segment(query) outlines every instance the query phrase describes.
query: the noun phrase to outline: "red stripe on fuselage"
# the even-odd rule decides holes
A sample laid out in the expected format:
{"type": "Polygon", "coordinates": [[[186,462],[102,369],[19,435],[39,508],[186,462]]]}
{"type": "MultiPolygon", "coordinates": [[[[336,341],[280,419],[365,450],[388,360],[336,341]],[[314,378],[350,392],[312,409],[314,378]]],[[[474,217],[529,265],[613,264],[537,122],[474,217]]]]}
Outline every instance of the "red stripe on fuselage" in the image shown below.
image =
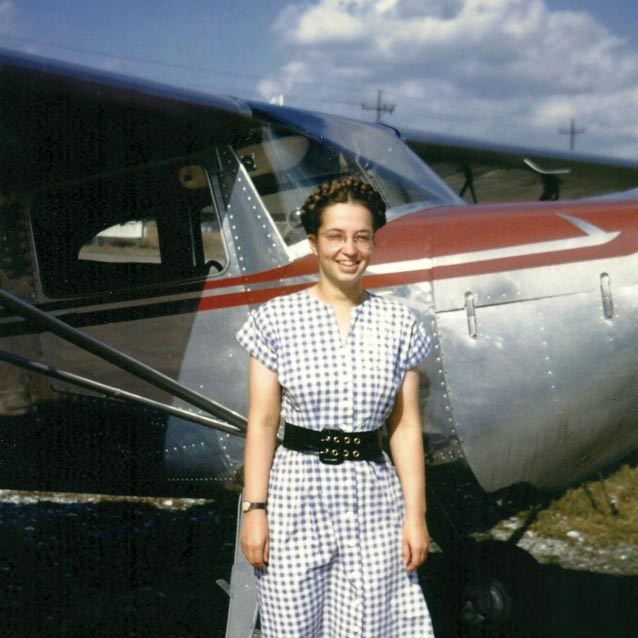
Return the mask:
{"type": "MultiPolygon", "coordinates": [[[[391,222],[378,233],[374,264],[383,265],[388,272],[381,274],[368,274],[364,279],[365,287],[371,289],[413,284],[418,282],[494,273],[625,256],[638,252],[638,202],[570,202],[562,204],[487,205],[434,209],[413,213],[391,222]],[[563,215],[567,215],[592,225],[604,233],[619,233],[616,237],[599,245],[565,250],[559,248],[535,254],[525,253],[525,246],[587,237],[586,233],[563,215]],[[472,261],[469,256],[480,252],[515,248],[521,245],[521,253],[505,257],[472,261]],[[392,272],[392,265],[414,260],[433,260],[430,267],[417,266],[414,270],[392,272]],[[462,262],[451,265],[436,265],[436,261],[457,255],[462,262]],[[470,261],[462,261],[465,254],[470,261]]],[[[287,265],[244,276],[208,282],[204,289],[210,290],[236,285],[248,287],[272,283],[272,286],[235,294],[204,297],[199,304],[201,310],[262,302],[278,295],[302,289],[310,284],[285,283],[296,277],[314,275],[317,271],[316,257],[310,255],[287,265]]]]}
{"type": "Polygon", "coordinates": [[[312,284],[307,283],[303,284],[274,286],[272,287],[234,293],[211,296],[201,298],[198,307],[198,311],[211,310],[246,305],[252,305],[264,303],[270,299],[280,295],[294,293],[312,284]]]}

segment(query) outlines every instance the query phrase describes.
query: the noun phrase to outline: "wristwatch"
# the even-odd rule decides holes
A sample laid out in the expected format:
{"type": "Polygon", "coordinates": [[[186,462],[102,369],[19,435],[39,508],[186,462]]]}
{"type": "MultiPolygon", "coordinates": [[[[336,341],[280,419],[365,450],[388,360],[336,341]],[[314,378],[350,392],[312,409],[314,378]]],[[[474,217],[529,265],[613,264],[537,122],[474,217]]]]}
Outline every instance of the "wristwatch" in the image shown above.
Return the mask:
{"type": "Polygon", "coordinates": [[[253,510],[260,509],[266,510],[266,502],[260,502],[242,501],[242,505],[241,508],[243,513],[245,513],[253,510]]]}

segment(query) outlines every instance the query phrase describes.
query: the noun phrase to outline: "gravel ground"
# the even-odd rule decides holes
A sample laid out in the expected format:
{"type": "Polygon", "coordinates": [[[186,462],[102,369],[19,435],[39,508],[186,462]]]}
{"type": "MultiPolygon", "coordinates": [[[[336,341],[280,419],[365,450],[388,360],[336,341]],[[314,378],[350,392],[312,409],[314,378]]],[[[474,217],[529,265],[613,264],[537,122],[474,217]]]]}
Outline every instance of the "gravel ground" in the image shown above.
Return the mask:
{"type": "Polygon", "coordinates": [[[68,495],[45,496],[3,492],[0,496],[0,635],[4,638],[118,638],[122,637],[223,638],[228,597],[216,583],[217,578],[229,578],[234,534],[234,503],[192,502],[165,500],[151,502],[143,499],[103,499],[68,495]]]}
{"type": "MultiPolygon", "coordinates": [[[[606,547],[599,547],[582,533],[574,530],[567,532],[564,539],[546,538],[528,530],[517,543],[519,547],[527,551],[542,564],[559,566],[566,569],[615,575],[638,576],[638,538],[633,542],[625,542],[606,547]]],[[[487,537],[506,542],[522,525],[523,521],[515,516],[504,521],[491,530],[487,537]]]]}
{"type": "MultiPolygon", "coordinates": [[[[224,637],[228,598],[216,581],[229,578],[234,540],[236,498],[213,501],[182,501],[174,499],[105,499],[93,496],[28,494],[0,490],[0,638],[149,638],[220,638],[224,637]]],[[[630,564],[636,565],[636,547],[616,548],[605,554],[591,549],[585,539],[571,538],[561,542],[537,538],[527,532],[519,544],[533,554],[541,564],[533,574],[519,573],[515,587],[516,612],[507,626],[490,630],[460,629],[458,605],[468,581],[462,567],[435,551],[419,574],[433,616],[437,638],[475,637],[522,638],[629,638],[638,624],[638,578],[630,564]]],[[[509,518],[492,536],[507,540],[520,522],[509,518]]]]}

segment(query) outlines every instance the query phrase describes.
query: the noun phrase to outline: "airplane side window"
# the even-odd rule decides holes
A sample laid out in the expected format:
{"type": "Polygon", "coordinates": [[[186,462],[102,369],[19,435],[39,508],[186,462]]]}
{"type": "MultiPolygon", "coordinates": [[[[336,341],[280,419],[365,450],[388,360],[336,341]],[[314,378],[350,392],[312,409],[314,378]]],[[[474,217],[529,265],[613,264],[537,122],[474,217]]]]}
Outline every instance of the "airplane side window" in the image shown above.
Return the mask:
{"type": "Polygon", "coordinates": [[[138,220],[131,220],[111,226],[99,233],[80,249],[78,256],[79,260],[103,262],[161,263],[161,256],[159,247],[157,223],[155,219],[146,218],[138,220]]]}
{"type": "Polygon", "coordinates": [[[43,291],[52,298],[161,286],[182,280],[196,280],[215,275],[226,267],[228,259],[219,229],[218,218],[204,165],[181,163],[144,167],[58,187],[39,194],[32,204],[31,213],[39,270],[43,291]]]}

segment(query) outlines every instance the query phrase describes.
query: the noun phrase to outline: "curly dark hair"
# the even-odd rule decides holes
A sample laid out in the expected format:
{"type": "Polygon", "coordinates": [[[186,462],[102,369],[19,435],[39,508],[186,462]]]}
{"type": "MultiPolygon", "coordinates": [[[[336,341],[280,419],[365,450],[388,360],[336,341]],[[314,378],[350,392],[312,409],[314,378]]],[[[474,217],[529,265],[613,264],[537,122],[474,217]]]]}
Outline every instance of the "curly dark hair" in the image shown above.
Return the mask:
{"type": "Polygon", "coordinates": [[[385,213],[386,207],[385,203],[378,192],[369,184],[353,177],[345,177],[326,182],[320,185],[312,194],[308,196],[300,210],[301,221],[307,234],[316,235],[321,224],[321,216],[326,207],[339,203],[359,203],[371,212],[373,222],[373,227],[375,231],[385,225],[386,221],[385,213]]]}

